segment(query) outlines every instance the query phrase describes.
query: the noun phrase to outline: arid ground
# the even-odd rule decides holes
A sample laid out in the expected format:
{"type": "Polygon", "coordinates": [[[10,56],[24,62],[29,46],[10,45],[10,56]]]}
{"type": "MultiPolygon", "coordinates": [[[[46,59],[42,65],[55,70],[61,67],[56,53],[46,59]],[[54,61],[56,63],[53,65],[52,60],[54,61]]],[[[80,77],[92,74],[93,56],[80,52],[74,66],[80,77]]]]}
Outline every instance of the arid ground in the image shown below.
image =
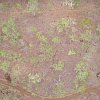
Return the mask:
{"type": "Polygon", "coordinates": [[[100,0],[0,0],[0,100],[100,100],[100,0]]]}

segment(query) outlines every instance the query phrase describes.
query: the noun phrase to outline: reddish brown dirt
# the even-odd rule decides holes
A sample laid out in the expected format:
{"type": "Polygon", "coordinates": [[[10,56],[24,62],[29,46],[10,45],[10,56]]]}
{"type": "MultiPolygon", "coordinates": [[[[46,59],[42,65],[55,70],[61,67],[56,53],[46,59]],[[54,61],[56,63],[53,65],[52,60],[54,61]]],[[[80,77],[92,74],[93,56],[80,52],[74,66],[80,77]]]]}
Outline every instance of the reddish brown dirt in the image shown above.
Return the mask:
{"type": "MultiPolygon", "coordinates": [[[[29,31],[30,27],[31,29],[31,25],[32,25],[37,27],[39,31],[46,33],[48,33],[48,30],[52,31],[50,32],[55,31],[51,28],[53,27],[49,24],[51,24],[56,20],[60,18],[68,18],[66,17],[76,18],[77,20],[82,18],[83,17],[88,17],[92,18],[97,19],[97,23],[99,23],[99,18],[96,16],[99,16],[99,13],[98,13],[100,9],[100,5],[95,2],[97,1],[93,0],[89,0],[91,1],[90,2],[81,4],[82,5],[75,9],[70,9],[66,7],[63,7],[60,5],[59,4],[60,1],[56,2],[58,1],[53,2],[53,4],[52,9],[46,8],[47,7],[48,0],[40,0],[40,9],[36,16],[34,17],[30,14],[26,13],[22,10],[11,9],[10,11],[6,12],[0,12],[0,17],[4,20],[5,20],[9,17],[11,17],[15,19],[17,23],[19,31],[21,32],[23,37],[26,42],[26,44],[30,42],[33,43],[34,43],[35,47],[37,47],[35,40],[34,36],[29,31]],[[92,14],[95,12],[97,12],[96,14],[92,14]],[[89,13],[90,11],[91,15],[89,13]],[[27,28],[28,26],[29,28],[29,29],[27,28]],[[29,32],[30,34],[30,35],[28,34],[29,32]],[[57,6],[56,4],[57,3],[57,6]],[[45,6],[46,4],[46,7],[45,6]]],[[[40,93],[43,95],[39,96],[32,96],[30,91],[29,93],[27,89],[23,89],[23,84],[19,83],[16,85],[12,85],[14,84],[10,83],[4,79],[4,74],[0,72],[0,83],[4,85],[6,87],[11,87],[15,90],[18,90],[22,97],[23,96],[25,95],[28,96],[29,100],[77,100],[78,96],[80,96],[80,94],[71,92],[73,93],[70,94],[70,93],[65,97],[63,98],[56,98],[50,99],[43,96],[45,94],[40,93]]],[[[21,68],[21,71],[22,73],[24,68],[26,73],[23,73],[23,75],[27,75],[27,73],[32,72],[40,72],[40,73],[44,72],[45,73],[46,71],[46,75],[44,78],[43,76],[44,83],[46,82],[48,83],[44,84],[42,85],[45,86],[47,85],[47,87],[51,84],[53,84],[53,82],[48,82],[47,79],[49,78],[48,76],[51,76],[53,80],[53,78],[57,79],[58,73],[50,72],[51,71],[45,68],[46,67],[42,68],[38,68],[34,69],[31,64],[28,63],[24,66],[26,67],[21,68]],[[27,66],[29,66],[28,71],[27,70],[27,66]]],[[[72,60],[72,58],[68,57],[70,58],[65,57],[65,53],[61,53],[61,55],[59,49],[56,56],[57,59],[61,58],[65,61],[67,60],[68,63],[65,64],[68,66],[70,65],[70,67],[68,71],[73,72],[73,68],[75,62],[76,64],[76,60],[78,61],[81,59],[77,57],[76,57],[72,60]],[[72,64],[71,60],[72,61],[74,62],[72,64]]],[[[33,53],[35,54],[39,53],[37,48],[36,49],[29,52],[25,54],[25,53],[19,50],[20,49],[16,47],[12,47],[10,48],[4,47],[4,49],[1,45],[0,49],[3,49],[17,52],[22,54],[26,58],[30,56],[32,52],[33,53]]],[[[93,92],[100,96],[100,87],[99,83],[96,78],[95,80],[97,80],[91,85],[89,85],[86,93],[90,93],[93,92]],[[95,83],[96,81],[96,85],[95,83]]],[[[75,72],[72,76],[71,74],[68,78],[69,81],[71,76],[72,78],[71,82],[74,78],[75,72]]],[[[41,66],[46,66],[52,63],[52,62],[47,63],[49,64],[44,64],[41,66]]],[[[67,79],[66,76],[63,76],[63,78],[64,82],[66,82],[64,79],[67,79]]],[[[15,62],[11,64],[14,66],[17,63],[15,62]]],[[[70,46],[75,46],[75,48],[77,44],[74,44],[70,46]]],[[[62,45],[62,48],[67,48],[62,45]]],[[[54,48],[61,48],[60,46],[54,48]]],[[[97,71],[99,68],[97,69],[93,69],[97,71]]],[[[63,72],[62,75],[64,75],[65,72],[63,72]]],[[[92,61],[88,63],[91,63],[92,65],[92,61]]],[[[63,38],[66,36],[62,36],[63,38]]],[[[50,0],[51,2],[53,1],[51,0],[50,0]]],[[[9,73],[11,71],[10,69],[9,73]]],[[[69,86],[72,87],[72,85],[69,86]]],[[[43,88],[40,89],[43,90],[43,88]]],[[[68,46],[70,47],[69,44],[68,46]]],[[[98,58],[97,55],[96,57],[98,58]]],[[[94,60],[93,58],[92,60],[94,60]]],[[[19,65],[21,65],[20,63],[19,65]]],[[[91,77],[89,78],[91,79],[91,77]]],[[[89,81],[91,82],[91,80],[89,81]]],[[[68,90],[70,91],[70,89],[68,90]]],[[[78,49],[78,46],[77,47],[78,49]]],[[[23,64],[22,65],[23,67],[23,64]]]]}

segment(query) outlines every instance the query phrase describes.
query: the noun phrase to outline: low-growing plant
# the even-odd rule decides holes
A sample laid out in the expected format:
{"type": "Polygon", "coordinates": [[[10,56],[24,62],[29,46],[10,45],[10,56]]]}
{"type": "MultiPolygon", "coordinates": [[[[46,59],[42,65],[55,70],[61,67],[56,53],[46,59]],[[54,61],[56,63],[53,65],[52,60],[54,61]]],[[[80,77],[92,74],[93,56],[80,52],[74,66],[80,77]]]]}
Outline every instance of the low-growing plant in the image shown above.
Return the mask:
{"type": "Polygon", "coordinates": [[[62,71],[64,67],[64,62],[63,61],[59,61],[58,63],[52,65],[52,66],[54,69],[54,70],[58,71],[62,71]]]}
{"type": "Polygon", "coordinates": [[[33,14],[35,17],[37,10],[38,12],[38,0],[28,0],[28,12],[29,12],[33,14]]]}

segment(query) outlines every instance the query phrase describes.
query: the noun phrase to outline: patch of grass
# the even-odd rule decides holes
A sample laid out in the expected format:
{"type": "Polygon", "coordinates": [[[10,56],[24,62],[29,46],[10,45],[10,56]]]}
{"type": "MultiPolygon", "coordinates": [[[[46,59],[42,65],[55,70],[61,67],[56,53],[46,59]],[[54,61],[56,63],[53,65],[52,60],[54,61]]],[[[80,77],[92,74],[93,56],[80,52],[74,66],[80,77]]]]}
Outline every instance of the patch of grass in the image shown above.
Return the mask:
{"type": "Polygon", "coordinates": [[[29,4],[28,11],[28,12],[33,14],[35,17],[37,10],[38,12],[38,0],[28,0],[28,6],[29,4]]]}
{"type": "Polygon", "coordinates": [[[39,74],[35,73],[37,74],[31,74],[31,72],[28,76],[30,81],[31,82],[35,84],[37,84],[41,82],[41,78],[39,74]]]}
{"type": "Polygon", "coordinates": [[[58,71],[62,71],[64,67],[64,62],[63,61],[59,61],[58,63],[52,65],[52,68],[54,68],[54,70],[58,71]]]}
{"type": "Polygon", "coordinates": [[[21,37],[18,31],[17,32],[15,21],[11,18],[6,21],[2,23],[2,30],[3,34],[8,38],[9,41],[10,39],[11,43],[16,44],[20,38],[21,37]]]}

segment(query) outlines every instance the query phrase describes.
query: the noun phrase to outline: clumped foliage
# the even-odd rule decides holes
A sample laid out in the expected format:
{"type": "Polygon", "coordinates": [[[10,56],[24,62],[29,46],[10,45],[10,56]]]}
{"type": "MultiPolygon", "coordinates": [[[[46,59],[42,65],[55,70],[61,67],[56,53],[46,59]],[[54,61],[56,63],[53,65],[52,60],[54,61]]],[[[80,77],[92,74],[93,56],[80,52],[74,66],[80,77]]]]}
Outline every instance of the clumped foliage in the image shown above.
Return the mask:
{"type": "Polygon", "coordinates": [[[4,37],[5,35],[7,39],[10,40],[11,43],[16,44],[20,38],[21,37],[19,32],[17,31],[15,21],[11,18],[6,21],[2,23],[2,31],[4,35],[4,37]]]}

